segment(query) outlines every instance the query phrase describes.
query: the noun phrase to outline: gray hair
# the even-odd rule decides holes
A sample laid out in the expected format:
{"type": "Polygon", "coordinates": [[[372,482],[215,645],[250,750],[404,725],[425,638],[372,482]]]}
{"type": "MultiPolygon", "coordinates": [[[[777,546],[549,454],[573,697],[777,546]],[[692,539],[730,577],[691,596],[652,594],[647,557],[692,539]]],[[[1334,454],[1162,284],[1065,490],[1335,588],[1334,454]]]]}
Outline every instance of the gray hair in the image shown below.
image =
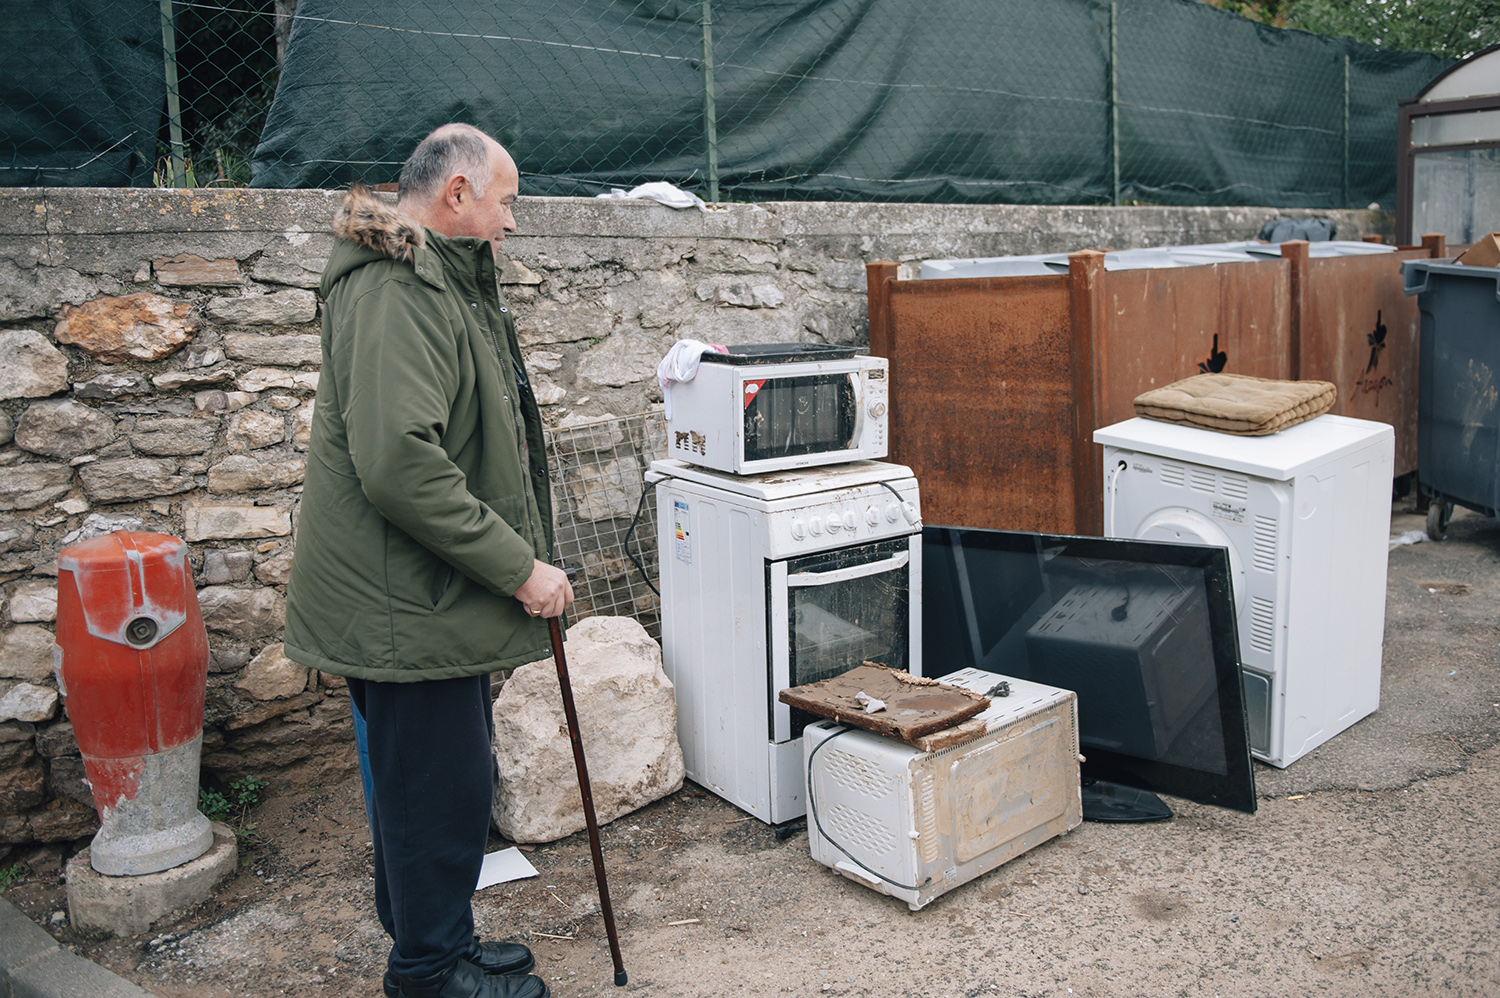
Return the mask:
{"type": "Polygon", "coordinates": [[[433,199],[449,179],[458,174],[465,176],[476,197],[483,197],[489,174],[489,156],[483,132],[473,126],[455,123],[437,128],[417,146],[403,166],[398,183],[398,201],[405,201],[409,198],[433,199]]]}

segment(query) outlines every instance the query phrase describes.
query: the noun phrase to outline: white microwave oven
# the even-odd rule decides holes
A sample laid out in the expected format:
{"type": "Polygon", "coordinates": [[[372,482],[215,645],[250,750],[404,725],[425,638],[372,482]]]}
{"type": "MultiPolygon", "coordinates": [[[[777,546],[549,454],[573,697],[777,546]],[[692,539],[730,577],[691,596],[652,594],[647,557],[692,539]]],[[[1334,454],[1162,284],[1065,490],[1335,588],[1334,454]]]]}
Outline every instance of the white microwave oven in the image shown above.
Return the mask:
{"type": "Polygon", "coordinates": [[[734,475],[760,474],[796,468],[883,458],[888,450],[888,361],[884,358],[856,355],[852,347],[790,343],[739,345],[726,354],[706,350],[693,380],[669,382],[667,457],[734,475]]]}
{"type": "Polygon", "coordinates": [[[1080,825],[1082,814],[1076,693],[968,667],[939,679],[985,695],[1007,681],[1010,694],[991,698],[991,707],[960,727],[931,737],[958,742],[930,752],[824,719],[808,725],[802,733],[809,808],[808,838],[811,857],[849,879],[906,902],[911,910],[1080,825]]]}

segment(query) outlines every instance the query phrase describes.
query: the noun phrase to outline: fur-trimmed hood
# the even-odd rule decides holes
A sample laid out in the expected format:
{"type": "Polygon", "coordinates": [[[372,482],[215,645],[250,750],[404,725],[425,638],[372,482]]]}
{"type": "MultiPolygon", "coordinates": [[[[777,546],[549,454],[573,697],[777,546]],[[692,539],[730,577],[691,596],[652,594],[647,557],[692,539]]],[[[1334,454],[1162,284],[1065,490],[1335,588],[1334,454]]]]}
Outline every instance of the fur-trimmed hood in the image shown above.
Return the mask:
{"type": "Polygon", "coordinates": [[[332,231],[337,238],[346,240],[400,262],[413,263],[416,251],[424,246],[426,232],[421,225],[399,211],[396,206],[380,198],[364,185],[354,184],[346,194],[342,205],[332,221],[332,231]]]}

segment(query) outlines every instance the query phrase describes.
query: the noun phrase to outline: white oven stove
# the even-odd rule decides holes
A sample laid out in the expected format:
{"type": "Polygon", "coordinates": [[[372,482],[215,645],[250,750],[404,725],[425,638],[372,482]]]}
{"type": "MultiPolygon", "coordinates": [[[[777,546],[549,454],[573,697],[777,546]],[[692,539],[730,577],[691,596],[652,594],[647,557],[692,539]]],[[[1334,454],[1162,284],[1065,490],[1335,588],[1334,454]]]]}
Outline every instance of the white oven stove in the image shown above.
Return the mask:
{"type": "Polygon", "coordinates": [[[815,718],[778,702],[779,690],[838,675],[868,659],[921,675],[921,532],[917,483],[910,468],[885,462],[861,461],[748,476],[724,474],[675,460],[654,461],[647,479],[656,486],[664,667],[676,688],[678,730],[688,777],[766,822],[776,824],[804,816],[806,805],[801,733],[815,718]]]}

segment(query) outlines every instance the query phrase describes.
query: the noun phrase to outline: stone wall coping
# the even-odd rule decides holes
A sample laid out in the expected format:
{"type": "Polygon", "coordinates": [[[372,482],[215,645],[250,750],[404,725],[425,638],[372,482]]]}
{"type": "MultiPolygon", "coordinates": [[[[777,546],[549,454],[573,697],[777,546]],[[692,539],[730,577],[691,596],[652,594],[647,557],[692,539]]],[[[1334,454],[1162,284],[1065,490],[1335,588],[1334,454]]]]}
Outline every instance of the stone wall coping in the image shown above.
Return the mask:
{"type": "MultiPolygon", "coordinates": [[[[1359,210],[1315,211],[1269,207],[1069,206],[925,204],[849,202],[782,202],[734,203],[680,211],[647,200],[521,196],[514,210],[521,230],[507,241],[514,245],[566,237],[775,241],[794,236],[860,236],[884,239],[919,236],[929,241],[936,237],[1010,232],[1032,236],[1044,252],[1077,249],[1076,235],[1101,232],[1163,233],[1163,240],[1146,239],[1141,245],[1160,244],[1196,229],[1251,229],[1287,213],[1333,218],[1342,232],[1359,233],[1379,213],[1359,210]]],[[[301,232],[327,238],[327,223],[337,209],[343,192],[319,190],[223,189],[174,190],[133,188],[0,188],[0,236],[114,237],[137,235],[162,241],[165,256],[199,254],[190,235],[301,232]]]]}

